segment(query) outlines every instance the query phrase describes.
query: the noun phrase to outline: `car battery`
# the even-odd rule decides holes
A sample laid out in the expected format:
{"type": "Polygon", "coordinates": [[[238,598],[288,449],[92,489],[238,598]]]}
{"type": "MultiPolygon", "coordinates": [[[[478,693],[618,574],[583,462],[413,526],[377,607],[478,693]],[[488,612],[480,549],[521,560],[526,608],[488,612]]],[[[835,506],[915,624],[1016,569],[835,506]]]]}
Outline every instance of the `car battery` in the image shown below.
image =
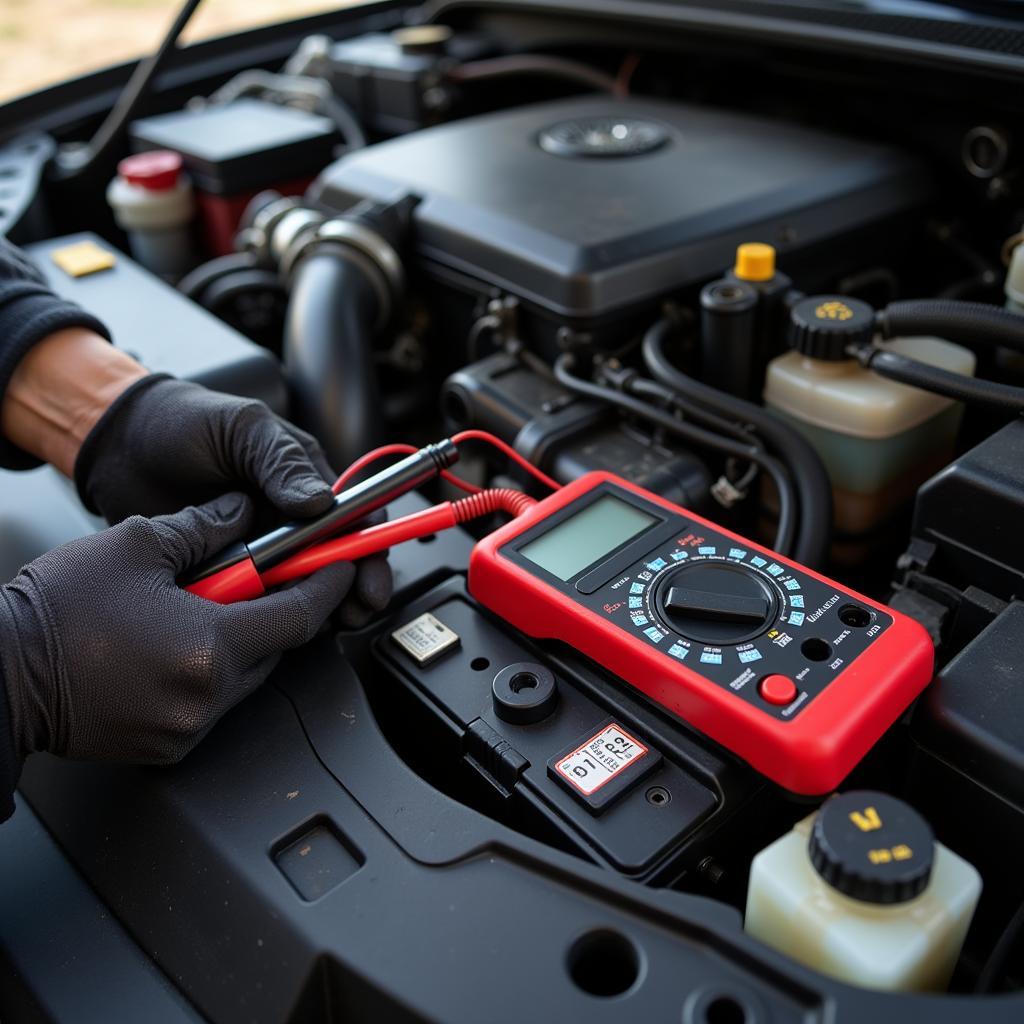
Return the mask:
{"type": "Polygon", "coordinates": [[[547,840],[636,879],[662,885],[696,869],[708,854],[708,837],[726,834],[736,811],[760,794],[765,808],[774,803],[763,780],[736,759],[662,718],[587,666],[550,655],[477,607],[461,579],[447,581],[391,617],[373,646],[373,657],[400,686],[386,695],[391,718],[406,722],[408,758],[425,760],[423,773],[437,778],[441,762],[463,779],[473,778],[471,801],[547,840]]]}

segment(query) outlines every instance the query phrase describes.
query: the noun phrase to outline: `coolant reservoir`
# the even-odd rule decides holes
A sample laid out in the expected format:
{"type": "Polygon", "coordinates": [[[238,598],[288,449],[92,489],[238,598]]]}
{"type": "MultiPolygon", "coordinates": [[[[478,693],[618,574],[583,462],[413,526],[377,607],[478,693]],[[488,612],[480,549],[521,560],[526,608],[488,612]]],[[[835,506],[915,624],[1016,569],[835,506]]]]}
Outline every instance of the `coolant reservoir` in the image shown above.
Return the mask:
{"type": "MultiPolygon", "coordinates": [[[[764,402],[802,431],[821,455],[833,484],[836,528],[847,534],[862,534],[881,522],[914,494],[919,485],[950,461],[962,411],[961,403],[879,377],[846,355],[849,338],[870,339],[873,313],[867,305],[852,299],[805,299],[793,309],[794,325],[804,318],[810,329],[793,331],[795,350],[773,359],[767,367],[764,402]]],[[[910,337],[891,340],[881,347],[959,374],[973,375],[976,357],[966,348],[932,337],[910,337]]]]}
{"type": "Polygon", "coordinates": [[[744,929],[764,943],[824,973],[861,986],[892,991],[941,990],[947,986],[980,895],[982,880],[973,866],[935,840],[926,821],[904,802],[880,792],[854,791],[829,799],[817,814],[807,818],[755,857],[751,870],[744,929]]]}

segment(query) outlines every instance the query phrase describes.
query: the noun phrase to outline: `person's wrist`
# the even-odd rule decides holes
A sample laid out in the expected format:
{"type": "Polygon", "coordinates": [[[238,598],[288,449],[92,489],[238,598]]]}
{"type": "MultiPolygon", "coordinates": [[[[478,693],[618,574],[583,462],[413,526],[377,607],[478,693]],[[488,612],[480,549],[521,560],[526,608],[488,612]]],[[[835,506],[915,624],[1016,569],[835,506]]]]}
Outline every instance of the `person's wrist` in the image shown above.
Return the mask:
{"type": "Polygon", "coordinates": [[[6,438],[25,451],[52,464],[70,477],[81,444],[110,405],[134,383],[149,373],[144,367],[91,330],[75,327],[55,332],[28,352],[13,374],[0,411],[0,428],[6,438]]]}

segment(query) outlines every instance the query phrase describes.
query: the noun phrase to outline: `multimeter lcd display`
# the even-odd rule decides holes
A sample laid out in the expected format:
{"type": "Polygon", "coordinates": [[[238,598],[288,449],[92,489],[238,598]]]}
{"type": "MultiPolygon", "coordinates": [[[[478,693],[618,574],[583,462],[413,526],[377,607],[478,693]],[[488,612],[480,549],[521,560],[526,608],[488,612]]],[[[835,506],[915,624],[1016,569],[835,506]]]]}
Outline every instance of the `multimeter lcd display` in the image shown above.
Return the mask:
{"type": "Polygon", "coordinates": [[[520,554],[562,581],[566,581],[584,569],[603,558],[627,541],[637,536],[659,520],[655,517],[614,496],[605,495],[520,549],[520,554]]]}

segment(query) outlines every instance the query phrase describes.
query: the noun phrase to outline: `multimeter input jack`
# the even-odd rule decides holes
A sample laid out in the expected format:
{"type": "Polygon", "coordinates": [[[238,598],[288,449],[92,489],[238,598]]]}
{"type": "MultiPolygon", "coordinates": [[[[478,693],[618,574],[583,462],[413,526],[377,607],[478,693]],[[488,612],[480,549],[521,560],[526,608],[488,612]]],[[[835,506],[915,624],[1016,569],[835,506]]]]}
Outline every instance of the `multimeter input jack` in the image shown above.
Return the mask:
{"type": "Polygon", "coordinates": [[[849,604],[844,606],[839,610],[838,616],[841,622],[848,627],[857,628],[864,628],[871,624],[873,617],[869,611],[857,605],[849,604]]]}
{"type": "Polygon", "coordinates": [[[830,656],[832,652],[831,646],[825,641],[819,638],[809,638],[801,644],[801,652],[809,661],[820,662],[827,660],[830,656]]]}

